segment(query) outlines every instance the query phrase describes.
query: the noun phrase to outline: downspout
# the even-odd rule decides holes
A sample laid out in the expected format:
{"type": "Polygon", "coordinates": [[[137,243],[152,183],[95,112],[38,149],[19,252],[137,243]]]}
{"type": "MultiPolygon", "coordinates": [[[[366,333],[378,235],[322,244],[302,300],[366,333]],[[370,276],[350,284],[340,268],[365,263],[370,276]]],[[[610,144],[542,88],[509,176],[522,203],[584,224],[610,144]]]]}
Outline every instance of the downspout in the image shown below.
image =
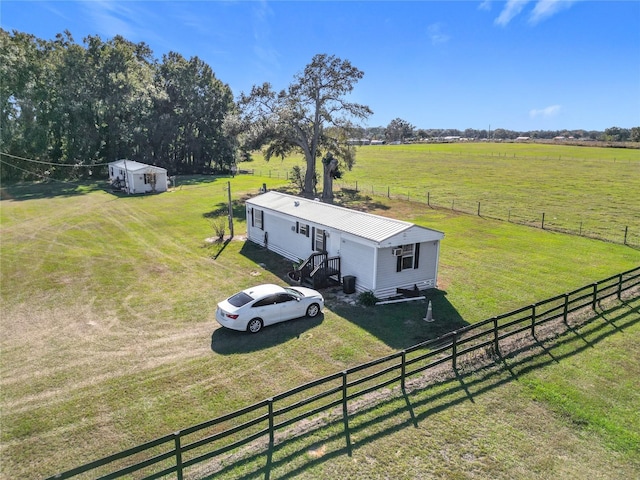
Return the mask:
{"type": "Polygon", "coordinates": [[[373,274],[373,280],[372,291],[375,292],[377,288],[377,282],[378,260],[378,253],[380,249],[380,244],[376,244],[374,248],[374,253],[373,274]]]}
{"type": "Polygon", "coordinates": [[[124,179],[125,183],[125,187],[127,191],[127,194],[130,194],[130,190],[128,178],[128,172],[126,163],[126,159],[123,159],[125,172],[125,177],[124,179]]]}
{"type": "Polygon", "coordinates": [[[440,249],[440,240],[436,240],[436,259],[435,270],[434,285],[436,289],[439,286],[437,285],[438,279],[439,257],[440,249]]]}

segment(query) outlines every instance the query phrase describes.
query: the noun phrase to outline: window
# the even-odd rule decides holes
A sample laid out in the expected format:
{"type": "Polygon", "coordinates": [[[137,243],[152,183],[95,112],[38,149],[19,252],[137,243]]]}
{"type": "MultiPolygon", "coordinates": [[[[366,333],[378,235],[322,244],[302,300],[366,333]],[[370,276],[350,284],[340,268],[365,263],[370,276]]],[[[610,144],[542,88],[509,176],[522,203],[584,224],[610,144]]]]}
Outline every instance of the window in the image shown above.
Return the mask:
{"type": "Polygon", "coordinates": [[[397,272],[409,269],[418,269],[419,251],[420,243],[415,244],[407,244],[397,248],[402,248],[402,254],[397,257],[397,272]]]}
{"type": "Polygon", "coordinates": [[[316,229],[315,232],[315,250],[317,251],[324,252],[325,250],[325,231],[322,229],[316,229]]]}
{"type": "Polygon", "coordinates": [[[277,303],[278,298],[276,294],[272,295],[269,295],[266,297],[256,302],[252,305],[252,308],[257,307],[261,307],[273,305],[277,303]]]}
{"type": "Polygon", "coordinates": [[[251,296],[243,292],[239,292],[228,299],[229,303],[236,307],[240,307],[254,300],[251,296]]]}
{"type": "Polygon", "coordinates": [[[409,269],[413,267],[414,244],[408,245],[402,245],[402,269],[409,269]]]}
{"type": "Polygon", "coordinates": [[[309,225],[305,224],[301,224],[300,222],[296,222],[296,232],[300,234],[304,235],[309,238],[309,225]]]}
{"type": "Polygon", "coordinates": [[[263,212],[264,211],[253,208],[255,209],[252,209],[252,226],[253,226],[262,230],[264,230],[263,225],[263,212]]]}
{"type": "Polygon", "coordinates": [[[282,293],[277,295],[276,303],[284,303],[293,301],[297,300],[295,299],[297,298],[288,293],[282,293]]]}

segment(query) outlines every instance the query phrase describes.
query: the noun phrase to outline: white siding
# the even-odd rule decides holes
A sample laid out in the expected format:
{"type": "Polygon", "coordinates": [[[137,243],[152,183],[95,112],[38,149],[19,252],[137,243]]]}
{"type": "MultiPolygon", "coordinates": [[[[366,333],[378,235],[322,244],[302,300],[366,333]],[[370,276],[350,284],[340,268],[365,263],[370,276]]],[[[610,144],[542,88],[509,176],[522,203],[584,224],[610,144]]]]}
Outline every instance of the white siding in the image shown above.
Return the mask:
{"type": "Polygon", "coordinates": [[[357,292],[373,291],[374,265],[375,251],[374,247],[359,243],[343,236],[341,246],[341,272],[343,276],[348,275],[352,275],[356,277],[356,288],[357,292]]]}
{"type": "Polygon", "coordinates": [[[392,255],[392,248],[379,249],[375,295],[379,298],[386,298],[395,295],[397,288],[411,289],[415,285],[420,289],[432,288],[436,287],[437,264],[438,248],[438,242],[426,242],[420,244],[418,268],[405,269],[397,273],[397,257],[392,255]]]}
{"type": "MultiPolygon", "coordinates": [[[[312,252],[311,245],[311,225],[308,237],[295,231],[296,225],[296,221],[290,217],[281,216],[269,211],[263,210],[263,219],[264,231],[256,227],[252,226],[252,214],[251,212],[252,206],[247,206],[247,235],[248,239],[265,247],[265,232],[267,232],[267,248],[281,255],[294,261],[303,260],[309,257],[312,252]]],[[[253,207],[260,211],[258,207],[253,207]]]]}

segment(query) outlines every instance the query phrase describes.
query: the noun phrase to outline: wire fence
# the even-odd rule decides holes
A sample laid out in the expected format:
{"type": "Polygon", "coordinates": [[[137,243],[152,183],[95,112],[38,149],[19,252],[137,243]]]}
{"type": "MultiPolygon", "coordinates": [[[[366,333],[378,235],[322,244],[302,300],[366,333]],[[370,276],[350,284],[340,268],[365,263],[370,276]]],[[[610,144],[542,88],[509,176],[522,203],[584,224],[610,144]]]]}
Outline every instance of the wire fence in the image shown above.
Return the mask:
{"type": "MultiPolygon", "coordinates": [[[[636,223],[639,218],[631,218],[627,224],[615,224],[611,220],[600,218],[595,213],[580,219],[580,213],[569,213],[561,206],[543,206],[536,209],[524,206],[506,207],[499,202],[493,203],[489,201],[472,201],[467,199],[435,194],[415,187],[385,186],[358,183],[334,182],[334,189],[338,192],[377,196],[385,196],[390,199],[402,200],[422,204],[435,209],[447,209],[460,213],[475,215],[484,218],[509,222],[561,233],[589,238],[640,248],[640,224],[636,223]]],[[[263,177],[289,180],[289,173],[277,170],[243,170],[242,173],[263,177]]]]}
{"type": "MultiPolygon", "coordinates": [[[[183,480],[186,474],[191,478],[212,478],[211,469],[202,467],[225,456],[227,461],[233,463],[235,454],[243,447],[258,443],[260,451],[270,455],[276,442],[276,433],[302,423],[307,424],[321,415],[333,412],[333,419],[342,420],[347,451],[351,453],[352,443],[349,427],[350,409],[363,397],[397,386],[404,392],[411,377],[419,377],[437,368],[456,371],[463,357],[478,352],[494,357],[502,355],[505,339],[519,335],[534,337],[544,324],[554,321],[568,323],[569,315],[586,310],[595,311],[599,303],[606,300],[637,298],[640,282],[640,267],[633,269],[558,296],[470,325],[437,338],[420,343],[406,349],[313,381],[236,411],[50,477],[46,480],[77,478],[121,478],[133,475],[142,479],[156,479],[168,476],[183,480]]],[[[279,438],[287,440],[296,434],[288,433],[279,438]]]]}

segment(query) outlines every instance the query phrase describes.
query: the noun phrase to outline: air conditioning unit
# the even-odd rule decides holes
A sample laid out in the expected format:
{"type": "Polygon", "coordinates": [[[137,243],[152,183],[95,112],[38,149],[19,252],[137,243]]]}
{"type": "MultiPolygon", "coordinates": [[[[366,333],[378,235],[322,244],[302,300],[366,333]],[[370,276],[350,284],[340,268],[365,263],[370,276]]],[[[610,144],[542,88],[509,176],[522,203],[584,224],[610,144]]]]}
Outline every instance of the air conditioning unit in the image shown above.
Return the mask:
{"type": "Polygon", "coordinates": [[[403,249],[401,248],[393,248],[392,251],[392,255],[397,257],[402,256],[402,253],[403,249]]]}

